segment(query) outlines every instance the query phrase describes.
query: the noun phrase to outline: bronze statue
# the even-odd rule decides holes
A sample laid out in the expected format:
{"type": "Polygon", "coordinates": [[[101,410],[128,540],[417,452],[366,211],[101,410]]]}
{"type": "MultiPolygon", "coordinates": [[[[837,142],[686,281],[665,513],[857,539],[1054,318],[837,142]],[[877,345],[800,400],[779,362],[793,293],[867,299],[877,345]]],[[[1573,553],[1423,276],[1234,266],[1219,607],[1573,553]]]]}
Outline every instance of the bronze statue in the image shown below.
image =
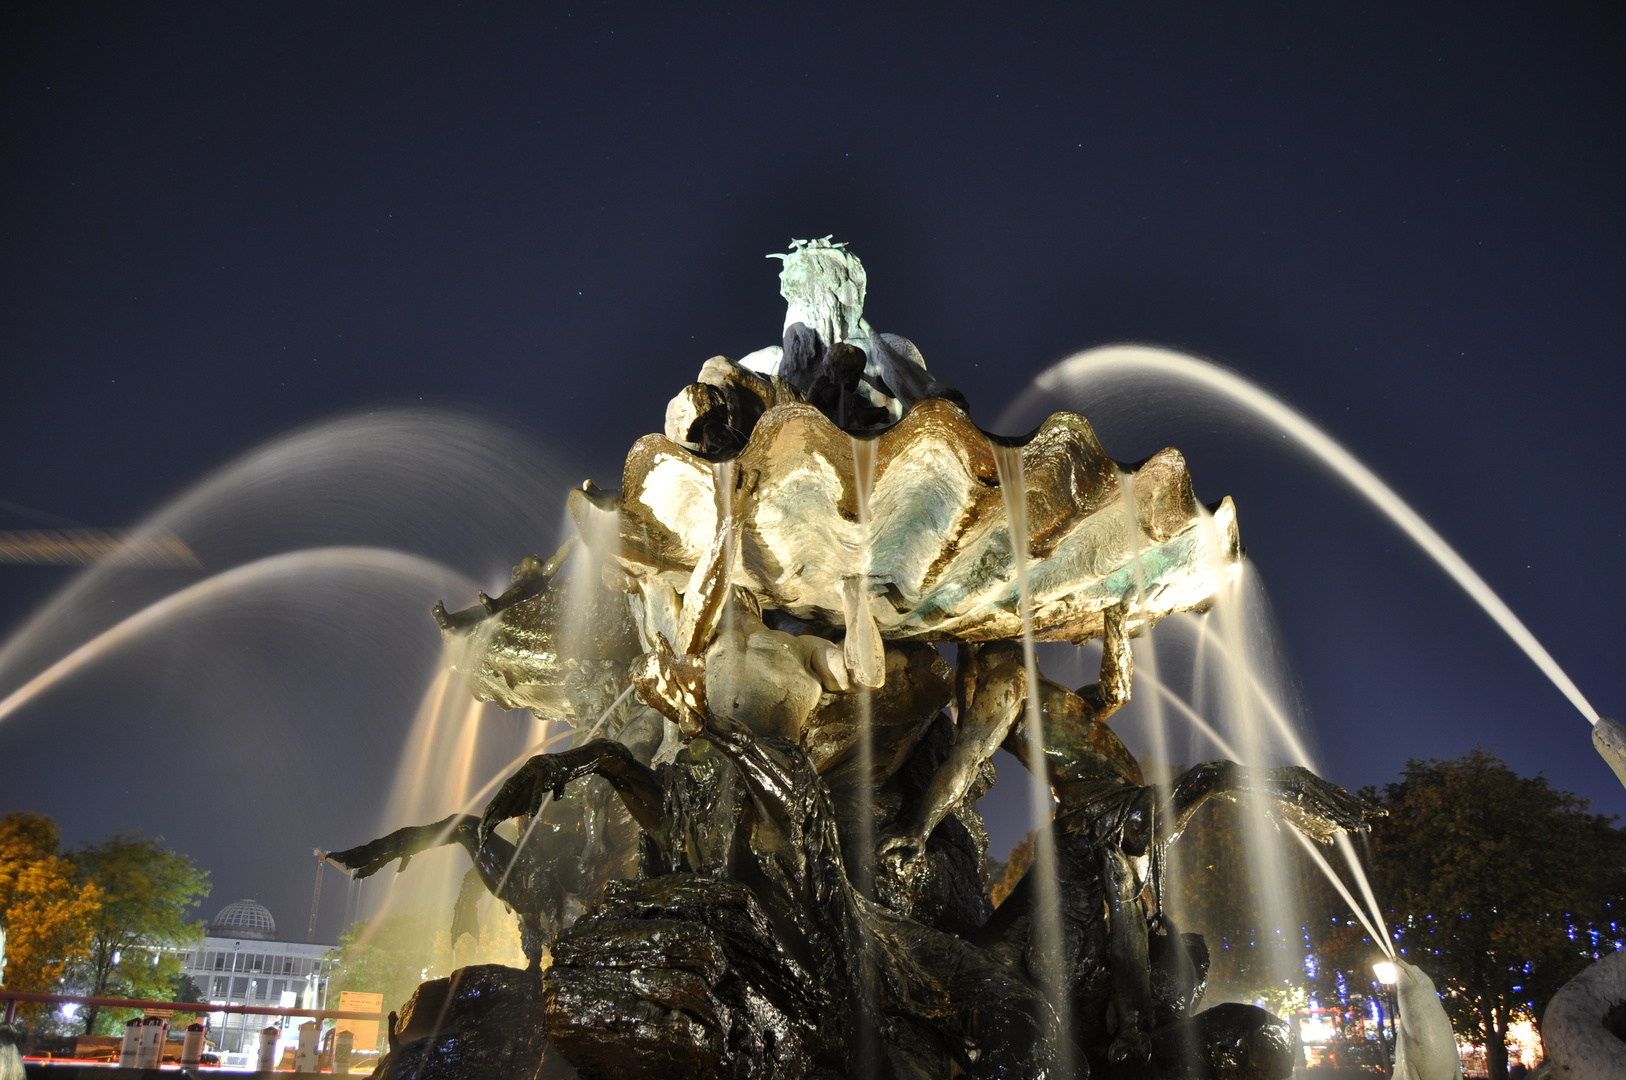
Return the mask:
{"type": "MultiPolygon", "coordinates": [[[[1054,1077],[1065,1062],[1080,1076],[1278,1080],[1291,1073],[1292,1032],[1262,1009],[1230,1004],[1199,1012],[1208,960],[1201,938],[1179,932],[1159,903],[1162,855],[1206,798],[1257,796],[1316,841],[1363,827],[1360,803],[1303,769],[1254,770],[1223,760],[1190,768],[1166,790],[1151,785],[1107,721],[1132,693],[1131,635],[1211,600],[1241,559],[1233,506],[1198,507],[1183,457],[1168,449],[1130,470],[1107,458],[1084,417],[1058,413],[1026,440],[996,440],[971,424],[962,395],[932,377],[911,342],[873,331],[861,316],[865,279],[857,259],[829,241],[799,242],[783,260],[788,315],[783,345],[735,361],[714,358],[667,409],[665,433],[638,441],[613,492],[586,485],[569,499],[581,546],[518,565],[511,590],[458,614],[435,608],[451,660],[479,697],[575,724],[580,745],[529,759],[476,818],[458,815],[330,856],[363,876],[439,843],[461,843],[473,861],[467,888],[487,887],[518,913],[533,971],[506,993],[546,1030],[487,1072],[574,1068],[581,1076],[1054,1077]],[[986,835],[975,804],[993,780],[988,758],[1001,746],[1043,775],[1057,801],[1039,848],[1054,853],[1060,939],[1040,934],[1031,873],[995,911],[986,893],[986,835]],[[593,813],[614,802],[637,837],[637,867],[584,866],[569,823],[596,798],[593,813]],[[1041,677],[1021,643],[1023,638],[1104,642],[1100,680],[1075,692],[1041,677]],[[540,840],[513,844],[493,830],[514,817],[540,840]]],[[[381,1075],[462,1075],[471,1059],[408,1041],[400,1024],[381,1075]]],[[[455,979],[441,993],[478,1029],[481,1009],[459,997],[455,979]]],[[[481,970],[483,990],[512,977],[481,970]]]]}

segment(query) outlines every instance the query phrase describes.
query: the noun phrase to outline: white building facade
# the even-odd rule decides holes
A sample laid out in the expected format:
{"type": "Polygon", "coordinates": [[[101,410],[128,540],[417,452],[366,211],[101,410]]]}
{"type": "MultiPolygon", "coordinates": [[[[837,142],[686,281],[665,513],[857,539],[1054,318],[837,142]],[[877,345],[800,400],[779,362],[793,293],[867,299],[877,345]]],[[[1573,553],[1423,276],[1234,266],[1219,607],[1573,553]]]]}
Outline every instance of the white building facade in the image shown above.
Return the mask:
{"type": "MultiPolygon", "coordinates": [[[[241,1004],[273,1007],[323,1009],[328,976],[337,959],[337,945],[277,940],[275,921],[267,909],[253,900],[239,900],[223,908],[209,924],[201,948],[180,952],[182,969],[210,1004],[241,1004]]],[[[248,1053],[257,1047],[260,1029],[270,1025],[284,1026],[284,1018],[213,1013],[210,1017],[208,1042],[224,1053],[248,1053]]]]}

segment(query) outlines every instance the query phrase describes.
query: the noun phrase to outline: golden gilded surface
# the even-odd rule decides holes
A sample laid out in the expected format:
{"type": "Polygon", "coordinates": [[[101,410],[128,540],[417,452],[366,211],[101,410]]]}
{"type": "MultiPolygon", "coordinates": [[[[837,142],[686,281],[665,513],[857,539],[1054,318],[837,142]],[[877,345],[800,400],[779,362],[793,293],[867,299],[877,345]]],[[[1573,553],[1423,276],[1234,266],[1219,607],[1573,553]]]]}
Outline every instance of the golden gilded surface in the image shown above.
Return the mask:
{"type": "MultiPolygon", "coordinates": [[[[740,530],[730,581],[759,602],[826,629],[850,623],[852,578],[859,577],[868,614],[884,639],[987,641],[1021,636],[1017,568],[993,444],[958,406],[946,400],[920,400],[899,423],[863,446],[809,404],[780,404],[763,413],[744,448],[732,462],[732,509],[740,530]],[[857,451],[872,451],[874,479],[860,523],[857,451]]],[[[1229,499],[1210,518],[1197,504],[1179,451],[1165,449],[1130,474],[1107,455],[1082,415],[1056,413],[1019,446],[1029,541],[1025,559],[1037,638],[1080,641],[1102,634],[1102,610],[1122,603],[1135,631],[1173,612],[1202,605],[1241,555],[1229,499]]],[[[572,492],[571,509],[581,534],[644,594],[683,594],[718,530],[718,464],[659,434],[640,439],[627,458],[620,494],[572,492]]]]}

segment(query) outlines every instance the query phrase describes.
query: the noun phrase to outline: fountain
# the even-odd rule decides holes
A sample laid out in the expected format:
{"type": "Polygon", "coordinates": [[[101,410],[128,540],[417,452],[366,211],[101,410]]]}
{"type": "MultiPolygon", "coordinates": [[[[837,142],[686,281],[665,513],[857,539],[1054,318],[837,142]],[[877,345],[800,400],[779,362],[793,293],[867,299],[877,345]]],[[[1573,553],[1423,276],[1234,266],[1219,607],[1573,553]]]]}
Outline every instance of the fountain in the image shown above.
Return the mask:
{"type": "MultiPolygon", "coordinates": [[[[856,257],[828,239],[793,243],[780,276],[788,307],[783,343],[734,361],[716,357],[668,405],[664,432],[636,443],[615,489],[586,484],[567,497],[575,534],[553,557],[522,559],[507,590],[456,613],[436,605],[448,666],[478,698],[573,730],[571,746],[528,757],[481,809],[463,787],[455,813],[328,856],[361,878],[445,844],[461,845],[471,863],[454,917],[454,936],[483,888],[519,918],[528,968],[473,965],[426,984],[392,1016],[381,1077],[524,1076],[1228,1077],[1273,1080],[1292,1074],[1295,1040],[1287,1023],[1252,1004],[1202,1005],[1209,957],[1201,935],[1182,932],[1162,902],[1167,849],[1209,798],[1246,802],[1312,848],[1363,827],[1364,806],[1299,763],[1210,760],[1155,784],[1106,722],[1131,696],[1138,647],[1154,693],[1204,724],[1199,712],[1162,687],[1149,645],[1154,627],[1247,591],[1235,507],[1199,504],[1183,457],[1171,448],[1130,466],[1109,458],[1084,416],[1057,412],[1021,439],[987,434],[970,421],[964,396],[932,375],[909,340],[875,331],[862,316],[867,279],[856,257]],[[996,909],[989,898],[980,800],[996,779],[990,757],[1003,747],[1034,773],[1035,865],[996,909]],[[1102,641],[1099,679],[1071,690],[1040,673],[1038,643],[1102,641]]],[[[1233,704],[1270,720],[1269,692],[1236,683],[1233,704]]],[[[1210,650],[1241,654],[1247,643],[1221,633],[1210,650]]]]}

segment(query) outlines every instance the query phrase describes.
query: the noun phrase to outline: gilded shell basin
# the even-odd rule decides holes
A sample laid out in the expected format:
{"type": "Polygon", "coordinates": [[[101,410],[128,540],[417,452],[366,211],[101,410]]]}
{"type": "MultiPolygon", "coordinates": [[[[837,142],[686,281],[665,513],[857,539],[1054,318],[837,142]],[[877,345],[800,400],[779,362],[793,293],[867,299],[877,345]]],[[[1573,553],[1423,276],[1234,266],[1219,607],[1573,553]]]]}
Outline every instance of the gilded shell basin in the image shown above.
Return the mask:
{"type": "Polygon", "coordinates": [[[1133,629],[1203,604],[1232,573],[1241,556],[1233,505],[1226,497],[1211,514],[1197,503],[1183,456],[1168,448],[1129,471],[1106,454],[1084,416],[1056,412],[1025,440],[993,439],[977,428],[959,406],[941,399],[918,402],[899,423],[873,439],[850,437],[809,404],[780,404],[763,413],[743,450],[732,461],[714,462],[658,434],[640,439],[627,458],[620,492],[574,491],[569,502],[580,535],[602,556],[621,585],[643,593],[649,615],[674,608],[729,514],[738,516],[730,579],[765,608],[779,609],[818,627],[845,627],[844,583],[856,582],[881,637],[890,640],[984,641],[1022,636],[1016,552],[1006,493],[1020,486],[1025,514],[1025,568],[1036,638],[1081,642],[1102,633],[1103,610],[1121,603],[1133,629]]]}

